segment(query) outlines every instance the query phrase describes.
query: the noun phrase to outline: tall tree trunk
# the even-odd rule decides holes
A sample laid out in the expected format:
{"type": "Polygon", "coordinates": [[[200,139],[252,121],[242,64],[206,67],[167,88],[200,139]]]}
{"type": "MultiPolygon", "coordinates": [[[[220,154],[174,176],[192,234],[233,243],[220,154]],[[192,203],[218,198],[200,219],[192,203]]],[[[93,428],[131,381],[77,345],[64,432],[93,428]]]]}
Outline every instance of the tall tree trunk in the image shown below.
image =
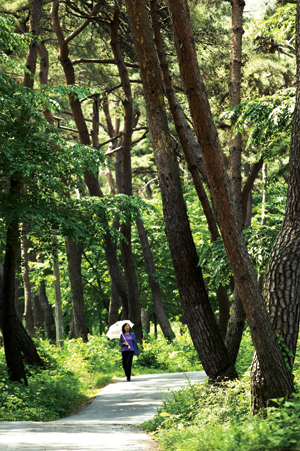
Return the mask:
{"type": "MultiPolygon", "coordinates": [[[[244,0],[231,0],[232,9],[231,30],[231,54],[230,61],[229,92],[230,108],[232,109],[240,103],[241,99],[240,91],[241,85],[242,49],[243,23],[243,12],[245,4],[244,0]]],[[[233,127],[231,131],[230,154],[230,177],[233,201],[236,211],[236,215],[240,228],[244,228],[244,219],[242,205],[242,163],[241,159],[242,153],[242,135],[239,133],[234,136],[233,127]]],[[[228,330],[225,341],[227,345],[230,355],[234,362],[236,361],[244,327],[245,315],[244,315],[239,293],[236,285],[233,294],[233,302],[228,330]]]]}
{"type": "Polygon", "coordinates": [[[212,117],[201,76],[199,71],[187,1],[181,0],[180,4],[174,0],[168,0],[169,8],[182,80],[187,97],[196,133],[202,145],[202,152],[214,204],[226,251],[246,316],[260,364],[268,386],[269,397],[284,397],[295,391],[292,378],[286,367],[256,280],[256,276],[252,267],[239,222],[236,216],[235,204],[232,199],[231,190],[217,133],[212,117]]]}
{"type": "Polygon", "coordinates": [[[33,316],[34,325],[37,336],[42,337],[44,336],[44,320],[43,313],[39,297],[39,294],[35,293],[33,293],[32,292],[33,316]]]}
{"type": "Polygon", "coordinates": [[[111,282],[111,297],[109,306],[108,321],[108,325],[109,327],[113,324],[119,320],[119,312],[118,314],[119,308],[119,294],[112,281],[111,282]]]}
{"type": "Polygon", "coordinates": [[[30,279],[29,274],[29,257],[28,250],[30,247],[30,243],[27,237],[28,225],[22,223],[21,228],[21,245],[22,267],[21,266],[24,289],[24,315],[26,327],[27,331],[32,338],[36,336],[34,325],[33,316],[33,303],[30,279]]]}
{"type": "MultiPolygon", "coordinates": [[[[7,237],[5,255],[4,270],[3,302],[0,314],[0,325],[3,331],[6,360],[11,379],[17,381],[24,381],[27,385],[27,381],[21,351],[25,358],[26,362],[42,366],[42,362],[37,352],[34,344],[21,323],[16,314],[15,307],[15,278],[17,261],[16,256],[19,245],[18,236],[19,219],[16,216],[7,226],[7,237]]],[[[29,30],[31,34],[38,36],[41,16],[42,4],[42,0],[34,0],[32,4],[31,13],[30,26],[29,30]]],[[[37,48],[37,40],[33,39],[30,44],[26,61],[26,65],[30,70],[33,75],[35,72],[35,67],[37,48]]],[[[13,196],[19,196],[22,188],[22,181],[19,174],[15,174],[11,177],[10,184],[10,194],[13,196]]],[[[25,74],[24,81],[24,86],[29,87],[34,86],[29,74],[25,74]]]]}
{"type": "MultiPolygon", "coordinates": [[[[15,303],[15,278],[16,256],[18,245],[18,228],[19,224],[17,219],[15,219],[8,225],[7,234],[4,267],[4,273],[3,296],[4,300],[1,311],[1,328],[3,332],[6,359],[9,375],[11,380],[20,382],[23,381],[27,386],[27,379],[22,359],[21,350],[17,336],[16,315],[14,301],[15,303]]],[[[10,193],[13,194],[20,192],[21,186],[21,182],[13,179],[11,179],[10,193]]]]}
{"type": "MultiPolygon", "coordinates": [[[[7,232],[3,280],[3,299],[0,298],[0,327],[3,332],[6,360],[9,373],[11,380],[23,382],[27,385],[27,380],[24,367],[22,353],[26,363],[34,365],[42,366],[43,363],[37,352],[33,341],[26,331],[16,314],[15,307],[15,272],[17,260],[17,253],[19,249],[19,223],[18,218],[14,218],[8,225],[7,232]]],[[[21,193],[22,182],[18,176],[18,174],[14,174],[10,182],[10,194],[14,197],[21,193]]]]}
{"type": "Polygon", "coordinates": [[[156,165],[158,170],[160,187],[162,197],[166,231],[176,276],[181,302],[194,345],[197,351],[203,366],[209,377],[213,379],[227,377],[231,379],[237,376],[235,369],[231,363],[208,299],[200,267],[198,265],[198,258],[191,232],[181,186],[178,165],[168,129],[168,122],[164,105],[163,92],[159,68],[149,25],[145,3],[138,0],[126,0],[126,6],[139,65],[144,92],[149,127],[156,165]]]}
{"type": "MultiPolygon", "coordinates": [[[[90,23],[91,19],[87,18],[85,22],[76,30],[72,34],[65,38],[60,24],[58,14],[59,4],[59,0],[53,0],[51,10],[51,20],[53,29],[57,37],[60,52],[59,58],[64,71],[67,85],[71,85],[75,84],[75,77],[74,68],[69,58],[69,52],[68,43],[76,36],[90,23]]],[[[113,242],[109,232],[104,235],[106,259],[108,264],[110,275],[117,289],[122,300],[124,311],[128,312],[128,298],[125,281],[119,263],[116,251],[116,246],[113,242]]],[[[70,96],[69,101],[75,123],[79,134],[81,144],[90,144],[90,139],[88,130],[84,118],[80,102],[77,98],[70,96]]],[[[104,197],[98,181],[94,174],[87,172],[85,175],[85,181],[91,196],[104,197]]],[[[101,4],[101,0],[99,0],[90,14],[91,18],[95,17],[99,10],[101,4]]],[[[103,222],[104,227],[108,228],[108,222],[104,213],[99,220],[103,222]]]]}
{"type": "Polygon", "coordinates": [[[82,244],[66,238],[66,249],[68,260],[68,270],[70,281],[72,296],[73,319],[71,331],[70,338],[81,338],[85,341],[89,340],[88,339],[88,329],[86,324],[83,299],[84,299],[81,272],[82,244]]]}
{"type": "MultiPolygon", "coordinates": [[[[158,15],[158,8],[156,0],[150,0],[150,9],[155,42],[164,84],[166,95],[176,130],[178,136],[184,153],[188,168],[191,174],[197,194],[206,217],[212,241],[214,241],[219,237],[219,233],[215,217],[201,179],[200,172],[206,182],[207,178],[201,154],[201,150],[187,121],[181,106],[178,100],[173,87],[171,75],[169,71],[159,24],[158,15]]],[[[226,288],[220,285],[217,290],[217,299],[219,307],[219,316],[218,323],[222,336],[225,337],[229,315],[230,306],[226,288]]]]}
{"type": "MultiPolygon", "coordinates": [[[[131,144],[133,128],[133,106],[131,88],[128,72],[121,52],[118,36],[119,20],[119,10],[115,10],[110,24],[111,34],[111,39],[110,44],[116,61],[124,95],[123,101],[125,114],[124,117],[124,129],[122,139],[122,168],[123,182],[122,193],[132,197],[132,181],[131,158],[131,144]]],[[[141,310],[138,285],[133,257],[131,239],[131,225],[123,223],[121,226],[121,232],[126,239],[120,240],[120,245],[129,301],[129,318],[134,324],[133,328],[139,341],[143,340],[142,339],[141,310]]]]}
{"type": "MultiPolygon", "coordinates": [[[[252,205],[253,201],[252,196],[252,188],[249,192],[248,196],[246,209],[244,219],[244,228],[246,229],[250,227],[251,226],[252,216],[252,205]]],[[[250,164],[248,163],[247,162],[244,166],[244,174],[246,178],[248,178],[250,173],[250,164]]],[[[249,154],[247,151],[247,156],[249,156],[249,154]]]]}
{"type": "Polygon", "coordinates": [[[153,300],[155,314],[162,331],[166,339],[170,341],[176,337],[172,329],[168,318],[163,307],[159,283],[155,282],[155,266],[152,254],[143,221],[139,217],[136,219],[136,223],[141,244],[148,275],[149,282],[151,289],[153,300]]]}
{"type": "MultiPolygon", "coordinates": [[[[111,117],[110,118],[109,108],[108,97],[106,96],[103,101],[103,110],[105,114],[108,131],[109,135],[112,139],[111,143],[109,145],[108,152],[112,152],[117,146],[117,139],[114,139],[114,136],[118,134],[120,130],[115,130],[112,124],[111,117]]],[[[114,181],[110,165],[108,163],[105,168],[105,174],[109,190],[109,194],[114,196],[116,192],[114,181]]],[[[99,108],[94,108],[95,112],[93,114],[93,122],[95,119],[95,126],[93,126],[93,130],[95,130],[95,127],[98,127],[99,120],[99,108]],[[96,118],[98,118],[98,121],[96,122],[96,118]]],[[[112,155],[108,156],[108,161],[112,164],[112,155]]]]}
{"type": "MultiPolygon", "coordinates": [[[[53,270],[54,280],[55,302],[55,313],[56,335],[56,342],[59,347],[63,346],[64,337],[63,324],[62,305],[60,285],[60,277],[59,262],[57,252],[55,248],[53,259],[53,270]]],[[[56,245],[56,239],[54,236],[53,240],[56,245]]]]}
{"type": "Polygon", "coordinates": [[[56,336],[55,333],[55,324],[52,306],[49,303],[48,298],[46,292],[46,285],[45,281],[40,282],[39,291],[39,298],[43,312],[45,329],[46,336],[50,341],[51,343],[55,343],[56,336]]]}
{"type": "Polygon", "coordinates": [[[233,294],[233,300],[231,308],[230,318],[228,326],[227,335],[226,333],[225,343],[232,361],[235,363],[237,358],[244,329],[245,323],[245,314],[237,288],[235,286],[233,294]]]}
{"type": "MultiPolygon", "coordinates": [[[[79,244],[67,238],[66,239],[66,245],[68,257],[68,269],[71,288],[73,312],[72,311],[73,319],[72,323],[76,327],[71,329],[71,338],[83,338],[83,340],[87,341],[87,329],[84,311],[84,300],[82,284],[81,266],[78,263],[78,256],[81,261],[82,246],[79,244]]],[[[41,44],[39,50],[41,58],[39,78],[42,85],[48,85],[48,73],[49,65],[48,52],[43,42],[41,44]]],[[[43,112],[45,118],[54,129],[54,122],[53,117],[50,111],[44,108],[43,112]]],[[[66,197],[70,197],[69,189],[66,189],[65,194],[66,197]]],[[[63,340],[63,336],[60,331],[59,343],[63,340]]],[[[58,324],[56,329],[60,330],[62,326],[58,324]]],[[[60,323],[59,317],[62,314],[57,315],[58,323],[60,323]]],[[[61,302],[58,299],[58,309],[61,302]]],[[[59,283],[59,279],[56,282],[57,285],[59,283]]],[[[60,151],[58,147],[56,151],[60,151]]],[[[57,296],[60,297],[60,296],[57,292],[57,296]]]]}
{"type": "MultiPolygon", "coordinates": [[[[240,103],[241,99],[240,93],[241,81],[242,51],[242,37],[244,32],[243,27],[243,11],[245,4],[244,0],[231,0],[232,10],[231,46],[230,70],[229,85],[229,90],[230,108],[232,109],[240,103]]],[[[239,132],[235,137],[232,129],[232,137],[230,145],[230,176],[233,199],[235,205],[237,217],[243,227],[242,202],[241,190],[242,174],[241,158],[242,150],[242,136],[239,132]]]]}
{"type": "Polygon", "coordinates": [[[18,262],[16,266],[15,285],[15,305],[16,313],[20,321],[22,322],[23,318],[23,302],[21,298],[22,296],[23,298],[23,289],[22,291],[19,275],[20,271],[21,273],[21,269],[18,262]]]}
{"type": "MultiPolygon", "coordinates": [[[[292,355],[287,357],[291,375],[296,350],[299,327],[300,271],[300,4],[298,0],[297,5],[296,28],[297,82],[296,104],[293,121],[292,135],[290,149],[288,190],[286,210],[284,221],[269,257],[266,273],[265,273],[263,294],[275,333],[283,340],[282,351],[286,352],[284,347],[288,348],[292,355]]],[[[251,371],[251,390],[253,397],[253,406],[254,410],[264,406],[269,397],[269,391],[268,382],[258,354],[254,356],[251,371]]]]}
{"type": "MultiPolygon", "coordinates": [[[[117,139],[113,138],[118,134],[119,134],[120,120],[116,115],[115,119],[115,123],[113,127],[109,109],[109,104],[107,96],[103,102],[103,110],[105,114],[106,121],[108,133],[112,140],[109,146],[110,151],[114,150],[118,145],[117,139]]],[[[119,293],[111,277],[111,292],[109,308],[108,319],[108,325],[110,326],[119,320],[119,293]]],[[[111,172],[111,169],[108,164],[105,169],[105,173],[107,181],[109,188],[109,195],[115,195],[116,191],[113,176],[111,172]]],[[[95,114],[98,119],[96,123],[96,119],[93,115],[93,121],[95,120],[95,127],[93,124],[93,131],[97,125],[99,121],[99,109],[95,114]]],[[[124,319],[128,318],[128,305],[126,305],[122,311],[124,315],[124,319]]],[[[119,228],[119,221],[116,217],[113,222],[113,226],[117,229],[119,228]]],[[[120,168],[120,173],[122,173],[122,159],[120,156],[120,163],[118,167],[120,168]]],[[[119,100],[118,97],[115,101],[116,108],[119,104],[119,100]]],[[[121,156],[121,151],[117,151],[117,154],[121,156]]],[[[123,187],[123,181],[119,188],[123,187]]],[[[109,157],[111,163],[111,160],[112,157],[109,157]]]]}
{"type": "Polygon", "coordinates": [[[264,225],[266,224],[266,216],[267,212],[266,208],[267,198],[267,185],[266,187],[267,181],[267,165],[268,164],[264,163],[262,169],[262,174],[263,190],[262,209],[262,215],[261,224],[264,225]]]}
{"type": "MultiPolygon", "coordinates": [[[[29,69],[30,73],[26,72],[24,74],[24,86],[31,88],[33,88],[34,84],[34,76],[36,72],[36,65],[38,49],[39,43],[37,39],[32,39],[29,44],[29,48],[25,64],[28,70],[29,69]]],[[[30,21],[29,32],[35,36],[39,36],[40,26],[40,22],[42,15],[43,0],[33,0],[30,15],[30,21]]]]}

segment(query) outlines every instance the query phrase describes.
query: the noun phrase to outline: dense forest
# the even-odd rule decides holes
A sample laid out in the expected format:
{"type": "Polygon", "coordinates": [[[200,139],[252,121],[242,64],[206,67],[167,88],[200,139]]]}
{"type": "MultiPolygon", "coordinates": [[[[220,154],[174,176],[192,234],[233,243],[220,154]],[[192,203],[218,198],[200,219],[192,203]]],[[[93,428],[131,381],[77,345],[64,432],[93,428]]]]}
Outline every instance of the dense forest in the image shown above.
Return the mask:
{"type": "Polygon", "coordinates": [[[299,24],[296,2],[277,1],[257,14],[242,0],[149,0],[79,0],[75,1],[11,0],[0,7],[0,150],[1,154],[0,209],[1,265],[0,324],[10,380],[28,383],[24,364],[44,366],[34,340],[40,337],[62,346],[65,338],[88,340],[93,336],[104,334],[117,319],[130,319],[140,343],[150,321],[171,342],[176,337],[171,325],[176,321],[186,324],[201,363],[211,381],[235,380],[239,375],[235,364],[244,330],[249,329],[255,350],[251,368],[252,410],[264,407],[270,399],[289,397],[294,391],[293,371],[298,335],[300,285],[299,201],[299,147],[300,131],[298,102],[299,24]]]}

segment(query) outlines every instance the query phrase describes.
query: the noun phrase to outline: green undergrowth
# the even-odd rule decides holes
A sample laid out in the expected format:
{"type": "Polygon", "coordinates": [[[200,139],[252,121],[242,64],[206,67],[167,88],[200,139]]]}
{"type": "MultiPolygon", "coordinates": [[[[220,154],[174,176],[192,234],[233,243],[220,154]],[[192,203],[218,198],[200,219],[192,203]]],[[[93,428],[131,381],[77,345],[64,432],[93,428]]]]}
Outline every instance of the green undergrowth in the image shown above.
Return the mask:
{"type": "Polygon", "coordinates": [[[280,409],[269,408],[266,412],[254,417],[251,415],[250,384],[250,366],[253,354],[253,347],[249,331],[245,330],[238,358],[237,367],[241,380],[211,386],[207,381],[201,384],[189,384],[178,391],[169,391],[155,417],[144,424],[144,429],[155,434],[162,451],[268,451],[300,451],[300,396],[299,391],[300,369],[300,362],[297,356],[295,362],[294,373],[297,392],[292,399],[287,402],[280,400],[280,409]]]}
{"type": "MultiPolygon", "coordinates": [[[[100,389],[113,381],[124,376],[121,361],[121,354],[118,340],[109,341],[105,336],[91,336],[86,344],[81,340],[66,340],[62,348],[52,345],[47,341],[37,340],[36,344],[40,355],[44,362],[44,369],[39,369],[27,366],[28,386],[9,380],[6,367],[4,349],[0,347],[0,421],[51,421],[68,416],[83,406],[89,403],[100,389]]],[[[154,334],[146,335],[143,344],[142,351],[139,357],[134,357],[133,368],[133,375],[168,372],[176,372],[202,370],[199,360],[192,344],[190,336],[186,329],[180,334],[178,329],[176,338],[170,345],[161,334],[156,339],[154,334]]]]}

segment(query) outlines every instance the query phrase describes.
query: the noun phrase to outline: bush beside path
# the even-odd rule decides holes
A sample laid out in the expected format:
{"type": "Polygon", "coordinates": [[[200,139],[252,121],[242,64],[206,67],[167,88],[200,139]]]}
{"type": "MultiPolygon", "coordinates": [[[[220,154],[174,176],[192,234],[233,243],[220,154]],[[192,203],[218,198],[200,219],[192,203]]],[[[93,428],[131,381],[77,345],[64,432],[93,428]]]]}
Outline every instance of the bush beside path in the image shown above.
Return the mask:
{"type": "Polygon", "coordinates": [[[204,372],[157,374],[135,376],[130,383],[123,378],[105,387],[100,392],[88,406],[72,416],[52,422],[41,423],[35,422],[0,422],[0,434],[1,450],[20,451],[40,451],[45,450],[76,451],[89,451],[93,450],[110,451],[125,451],[154,450],[159,448],[155,441],[137,426],[152,418],[169,390],[175,390],[197,381],[203,381],[206,377],[204,372]]]}

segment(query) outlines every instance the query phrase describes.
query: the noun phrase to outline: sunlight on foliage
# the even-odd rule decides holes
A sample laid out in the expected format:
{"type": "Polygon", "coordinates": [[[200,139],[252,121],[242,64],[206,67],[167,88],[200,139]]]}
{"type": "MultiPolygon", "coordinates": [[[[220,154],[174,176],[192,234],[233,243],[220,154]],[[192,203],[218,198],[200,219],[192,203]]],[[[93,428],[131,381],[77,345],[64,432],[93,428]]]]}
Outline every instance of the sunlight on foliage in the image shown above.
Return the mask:
{"type": "MultiPolygon", "coordinates": [[[[244,374],[240,381],[229,382],[218,385],[211,385],[206,382],[201,384],[193,384],[176,391],[169,392],[157,414],[153,419],[144,423],[144,428],[148,431],[155,432],[155,436],[163,451],[210,451],[214,450],[231,451],[241,450],[246,451],[260,450],[293,451],[299,451],[300,429],[299,421],[300,403],[299,394],[295,394],[292,399],[286,402],[279,400],[280,408],[268,408],[264,415],[251,416],[250,409],[249,368],[253,354],[253,347],[249,332],[245,330],[238,358],[237,367],[241,370],[240,374],[244,374]]],[[[294,370],[296,383],[299,381],[299,363],[296,359],[294,370]]]]}
{"type": "Polygon", "coordinates": [[[277,8],[275,13],[269,18],[262,23],[257,32],[255,38],[262,36],[273,37],[280,40],[289,37],[294,41],[295,30],[296,4],[288,3],[287,5],[277,8]]]}

